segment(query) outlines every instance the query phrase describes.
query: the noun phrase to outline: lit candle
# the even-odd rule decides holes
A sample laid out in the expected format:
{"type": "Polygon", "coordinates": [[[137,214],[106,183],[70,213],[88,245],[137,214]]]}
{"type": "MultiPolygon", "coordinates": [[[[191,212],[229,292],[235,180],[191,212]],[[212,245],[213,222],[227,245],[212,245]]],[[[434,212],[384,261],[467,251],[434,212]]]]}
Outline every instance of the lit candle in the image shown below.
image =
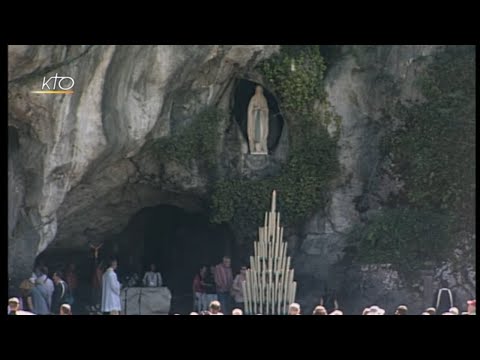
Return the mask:
{"type": "Polygon", "coordinates": [[[273,190],[272,195],[272,205],[271,210],[272,212],[276,211],[276,192],[277,191],[273,190]]]}
{"type": "Polygon", "coordinates": [[[293,282],[292,293],[291,302],[295,302],[296,290],[297,283],[295,282],[293,282]]]}
{"type": "Polygon", "coordinates": [[[261,271],[261,263],[260,259],[261,260],[260,256],[256,256],[255,258],[256,264],[256,269],[257,273],[259,271],[261,271]]]}
{"type": "Polygon", "coordinates": [[[280,259],[279,269],[280,271],[283,270],[284,256],[283,251],[283,247],[284,249],[283,243],[280,242],[279,247],[280,248],[279,253],[279,261],[280,259]]]}
{"type": "Polygon", "coordinates": [[[292,299],[293,283],[289,286],[289,288],[288,301],[290,305],[293,302],[292,299]]]}
{"type": "Polygon", "coordinates": [[[278,272],[276,272],[274,277],[273,290],[272,288],[273,294],[273,301],[272,308],[273,313],[275,313],[275,305],[277,304],[278,298],[278,292],[277,294],[278,286],[278,281],[279,279],[278,272]]]}
{"type": "Polygon", "coordinates": [[[273,258],[271,257],[269,257],[269,261],[268,274],[269,275],[268,278],[268,282],[271,283],[272,281],[273,264],[273,258]]]}
{"type": "Polygon", "coordinates": [[[252,313],[255,313],[256,311],[256,279],[255,272],[252,272],[251,277],[251,286],[250,290],[251,294],[251,301],[252,313]]]}
{"type": "Polygon", "coordinates": [[[263,288],[262,284],[261,273],[259,273],[258,276],[258,300],[259,312],[262,313],[263,301],[263,288]]]}
{"type": "Polygon", "coordinates": [[[282,311],[282,307],[283,303],[282,304],[283,296],[283,281],[284,277],[281,273],[279,276],[279,280],[278,293],[278,312],[280,315],[282,311]]]}
{"type": "Polygon", "coordinates": [[[284,292],[284,313],[286,313],[289,303],[289,291],[290,293],[289,287],[288,278],[288,273],[286,273],[286,278],[284,292]]]}
{"type": "Polygon", "coordinates": [[[294,295],[294,287],[293,274],[293,270],[290,270],[290,282],[289,280],[290,286],[290,297],[289,299],[290,303],[295,302],[293,301],[294,295]]]}
{"type": "Polygon", "coordinates": [[[274,282],[272,285],[272,313],[275,314],[276,314],[276,308],[277,300],[276,287],[274,282]]]}
{"type": "Polygon", "coordinates": [[[282,304],[282,290],[283,286],[282,285],[282,281],[283,277],[280,276],[277,290],[277,314],[281,314],[282,312],[281,308],[282,304]]]}
{"type": "Polygon", "coordinates": [[[271,302],[270,306],[271,308],[271,313],[274,314],[275,314],[275,291],[274,293],[275,285],[273,280],[271,284],[270,284],[271,302]]]}
{"type": "Polygon", "coordinates": [[[255,292],[255,272],[252,272],[250,275],[250,296],[251,310],[254,314],[255,310],[255,301],[256,297],[255,292]]]}
{"type": "Polygon", "coordinates": [[[269,214],[269,223],[268,236],[268,240],[270,243],[273,232],[273,224],[274,220],[273,218],[273,214],[271,211],[269,214]]]}
{"type": "Polygon", "coordinates": [[[267,283],[266,290],[266,307],[265,305],[266,310],[266,314],[269,315],[270,313],[271,293],[270,295],[270,283],[267,283]]]}
{"type": "Polygon", "coordinates": [[[273,237],[273,244],[272,242],[273,248],[273,253],[272,255],[274,259],[277,257],[278,257],[277,251],[278,243],[278,230],[277,232],[278,227],[276,225],[275,228],[275,233],[273,237]]]}
{"type": "MultiPolygon", "coordinates": [[[[280,233],[280,213],[277,213],[277,220],[275,236],[277,237],[277,240],[281,240],[280,233]]],[[[275,256],[278,256],[278,254],[275,254],[275,256]]]]}
{"type": "Polygon", "coordinates": [[[244,299],[245,309],[246,314],[250,314],[249,299],[249,291],[248,293],[246,284],[248,283],[248,272],[247,270],[246,277],[247,281],[242,281],[242,291],[244,299]]]}

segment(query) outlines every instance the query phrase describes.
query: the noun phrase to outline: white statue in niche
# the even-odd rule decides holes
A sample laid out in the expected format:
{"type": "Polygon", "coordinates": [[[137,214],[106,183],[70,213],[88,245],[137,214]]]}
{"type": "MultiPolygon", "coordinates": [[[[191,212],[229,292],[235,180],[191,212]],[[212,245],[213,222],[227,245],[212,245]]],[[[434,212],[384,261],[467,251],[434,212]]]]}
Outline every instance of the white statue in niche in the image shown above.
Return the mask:
{"type": "Polygon", "coordinates": [[[268,154],[267,143],[268,132],[269,112],[267,101],[263,93],[263,88],[257,85],[255,94],[250,100],[248,108],[248,116],[247,129],[250,154],[260,154],[264,155],[268,154]]]}

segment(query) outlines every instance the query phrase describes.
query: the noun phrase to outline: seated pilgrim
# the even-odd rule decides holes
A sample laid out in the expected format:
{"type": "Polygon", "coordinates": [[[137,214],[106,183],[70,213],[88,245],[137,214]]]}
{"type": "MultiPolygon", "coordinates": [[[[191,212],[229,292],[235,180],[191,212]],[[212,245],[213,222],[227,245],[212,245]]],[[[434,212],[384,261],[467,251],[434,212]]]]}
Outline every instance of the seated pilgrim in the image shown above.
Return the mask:
{"type": "Polygon", "coordinates": [[[155,264],[150,264],[150,271],[147,271],[144,276],[143,281],[143,285],[147,287],[161,287],[162,285],[162,278],[160,273],[156,272],[156,268],[155,264]]]}

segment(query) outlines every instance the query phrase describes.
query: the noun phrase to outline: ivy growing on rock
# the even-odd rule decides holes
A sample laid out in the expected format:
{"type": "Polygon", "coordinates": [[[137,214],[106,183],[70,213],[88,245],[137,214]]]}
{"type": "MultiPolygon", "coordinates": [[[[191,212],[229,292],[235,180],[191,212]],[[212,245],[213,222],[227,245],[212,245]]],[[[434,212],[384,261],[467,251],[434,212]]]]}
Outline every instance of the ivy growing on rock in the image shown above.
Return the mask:
{"type": "Polygon", "coordinates": [[[394,265],[405,275],[411,274],[422,267],[423,262],[442,260],[447,256],[452,244],[448,235],[449,230],[452,225],[451,218],[446,212],[442,212],[404,207],[404,208],[385,209],[370,218],[367,226],[355,228],[350,237],[358,242],[358,260],[367,263],[390,263],[394,265]]]}
{"type": "Polygon", "coordinates": [[[401,173],[406,183],[406,195],[409,203],[418,208],[437,209],[448,210],[457,222],[457,229],[474,231],[475,159],[475,50],[473,46],[454,46],[435,56],[434,61],[428,66],[419,80],[419,84],[426,101],[409,107],[401,106],[397,109],[405,121],[405,127],[394,134],[390,139],[390,143],[397,172],[401,173]]]}
{"type": "Polygon", "coordinates": [[[287,46],[282,48],[282,52],[278,55],[262,63],[259,67],[265,78],[271,85],[272,89],[278,94],[281,103],[284,110],[294,114],[308,114],[312,112],[315,99],[325,98],[325,94],[322,83],[325,66],[323,58],[320,53],[320,46],[287,46]]]}
{"type": "Polygon", "coordinates": [[[402,201],[397,202],[398,209],[387,209],[369,220],[364,228],[354,230],[351,236],[358,241],[358,259],[367,262],[384,262],[393,263],[404,269],[412,269],[425,261],[445,259],[453,240],[459,232],[474,233],[475,219],[475,52],[474,46],[452,46],[434,56],[432,61],[426,63],[425,69],[419,78],[418,85],[424,97],[424,101],[407,105],[399,103],[393,111],[394,116],[402,120],[405,126],[387,136],[384,142],[385,152],[391,154],[395,173],[399,174],[404,182],[404,191],[400,195],[402,201]]]}
{"type": "Polygon", "coordinates": [[[286,226],[296,225],[317,209],[324,207],[327,198],[326,194],[330,182],[338,172],[337,146],[338,132],[333,136],[328,133],[327,126],[334,122],[338,127],[340,118],[331,112],[323,88],[323,77],[325,66],[317,46],[285,46],[278,55],[261,63],[258,68],[263,74],[270,89],[279,99],[284,118],[287,122],[289,130],[289,152],[287,161],[278,176],[260,180],[226,179],[218,181],[214,186],[212,197],[212,222],[230,222],[238,229],[246,233],[252,231],[261,223],[264,212],[268,210],[271,191],[276,188],[278,195],[278,207],[282,215],[282,221],[286,226]],[[315,110],[315,101],[322,104],[315,110]]]}
{"type": "Polygon", "coordinates": [[[216,163],[218,146],[220,137],[219,130],[221,121],[226,115],[219,110],[213,107],[208,107],[201,112],[194,118],[190,124],[182,128],[175,134],[166,138],[162,138],[156,141],[153,146],[157,158],[162,161],[169,161],[174,160],[185,166],[189,166],[191,161],[195,160],[205,165],[207,170],[212,170],[216,163]]]}

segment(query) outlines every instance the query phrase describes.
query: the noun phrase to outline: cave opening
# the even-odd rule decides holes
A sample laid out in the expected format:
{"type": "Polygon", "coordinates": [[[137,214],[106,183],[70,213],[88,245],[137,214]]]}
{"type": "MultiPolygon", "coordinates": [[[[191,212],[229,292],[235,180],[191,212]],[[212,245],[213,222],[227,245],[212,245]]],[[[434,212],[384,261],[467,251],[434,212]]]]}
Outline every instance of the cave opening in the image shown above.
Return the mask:
{"type": "Polygon", "coordinates": [[[236,243],[234,234],[228,225],[224,224],[219,225],[210,223],[208,213],[200,211],[194,211],[170,205],[160,205],[152,207],[145,207],[133,215],[127,225],[114,235],[96,236],[90,235],[89,243],[80,249],[52,243],[45,251],[36,258],[35,265],[48,265],[50,277],[55,270],[64,270],[68,264],[75,263],[78,279],[78,302],[74,305],[76,314],[85,314],[85,308],[91,304],[92,280],[96,264],[114,257],[118,260],[117,274],[120,282],[125,286],[135,272],[142,279],[150,264],[154,263],[161,274],[164,286],[168,287],[172,295],[170,313],[188,314],[192,309],[193,301],[192,286],[194,276],[202,264],[215,265],[221,262],[224,255],[229,255],[232,260],[232,269],[235,276],[241,266],[240,245],[236,243]],[[97,262],[95,262],[94,252],[89,246],[91,240],[95,243],[104,243],[99,251],[97,262]]]}
{"type": "MultiPolygon", "coordinates": [[[[233,110],[235,118],[240,127],[242,133],[246,141],[248,140],[247,131],[247,115],[249,102],[254,95],[256,86],[260,84],[244,79],[238,79],[235,86],[233,110]]],[[[267,141],[268,152],[271,153],[278,145],[283,129],[283,118],[279,108],[278,102],[275,97],[268,89],[264,88],[264,95],[267,101],[269,112],[269,129],[267,141]]]]}
{"type": "Polygon", "coordinates": [[[201,212],[191,212],[181,208],[169,205],[160,205],[144,208],[134,215],[122,232],[106,243],[105,253],[114,253],[119,261],[118,275],[121,280],[125,281],[126,277],[135,272],[143,276],[151,263],[156,265],[157,270],[161,273],[164,285],[168,287],[172,293],[171,312],[184,313],[191,311],[193,298],[192,289],[193,278],[201,265],[215,265],[221,262],[223,255],[230,255],[232,259],[233,272],[237,272],[238,260],[233,233],[227,225],[216,225],[209,222],[208,214],[201,212]]]}

